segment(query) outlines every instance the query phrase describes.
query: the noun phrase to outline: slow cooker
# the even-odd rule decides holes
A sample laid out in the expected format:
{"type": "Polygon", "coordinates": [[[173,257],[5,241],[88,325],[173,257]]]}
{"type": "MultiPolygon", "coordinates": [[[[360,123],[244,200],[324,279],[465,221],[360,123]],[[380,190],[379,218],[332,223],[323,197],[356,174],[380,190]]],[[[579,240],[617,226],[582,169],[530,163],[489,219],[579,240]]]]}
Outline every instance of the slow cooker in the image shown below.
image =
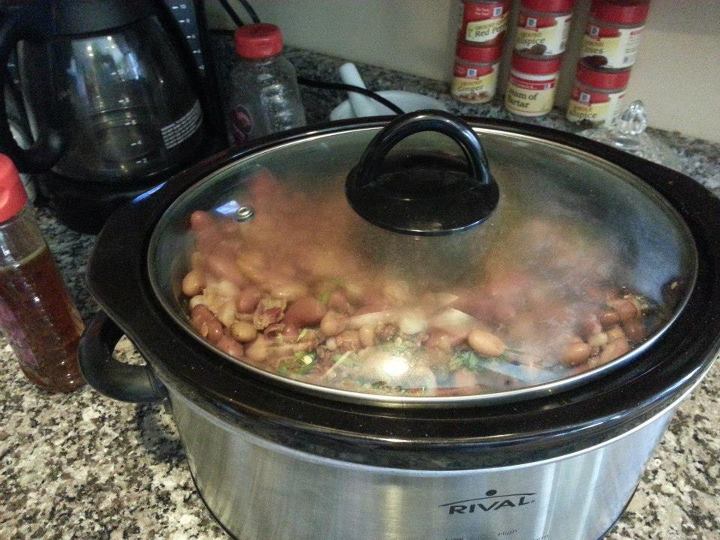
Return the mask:
{"type": "Polygon", "coordinates": [[[101,232],[88,267],[88,286],[103,310],[88,327],[79,347],[83,374],[96,390],[116,399],[135,402],[169,399],[196,486],[210,511],[232,536],[243,539],[366,538],[431,539],[461,538],[600,539],[622,513],[675,410],[711,367],[720,337],[719,202],[693,180],[674,171],[577,136],[540,127],[483,119],[460,119],[446,113],[421,111],[398,117],[357,120],[296,130],[211,158],[139,197],[113,215],[101,232]],[[144,366],[122,364],[112,358],[113,345],[125,333],[148,361],[144,366]]]}

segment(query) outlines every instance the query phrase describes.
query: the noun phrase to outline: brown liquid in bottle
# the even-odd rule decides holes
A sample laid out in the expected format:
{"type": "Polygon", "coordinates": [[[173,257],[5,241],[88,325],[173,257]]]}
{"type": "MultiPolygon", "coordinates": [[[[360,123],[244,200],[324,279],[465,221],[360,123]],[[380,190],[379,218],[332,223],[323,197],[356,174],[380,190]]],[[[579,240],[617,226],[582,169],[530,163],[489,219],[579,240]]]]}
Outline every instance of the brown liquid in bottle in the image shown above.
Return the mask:
{"type": "Polygon", "coordinates": [[[84,384],[79,368],[77,357],[77,346],[83,327],[82,321],[71,300],[48,248],[44,246],[17,265],[0,268],[0,323],[10,344],[17,356],[23,372],[32,382],[52,392],[69,392],[84,384]]]}

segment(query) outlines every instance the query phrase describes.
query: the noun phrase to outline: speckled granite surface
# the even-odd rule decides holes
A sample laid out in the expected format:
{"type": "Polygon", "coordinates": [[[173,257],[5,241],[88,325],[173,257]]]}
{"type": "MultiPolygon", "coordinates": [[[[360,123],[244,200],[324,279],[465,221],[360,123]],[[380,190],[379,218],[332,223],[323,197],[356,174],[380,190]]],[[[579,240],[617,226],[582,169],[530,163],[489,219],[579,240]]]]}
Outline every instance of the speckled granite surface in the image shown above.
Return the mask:
{"type": "MultiPolygon", "coordinates": [[[[203,505],[193,485],[171,416],[162,405],[137,405],[115,402],[85,388],[69,395],[47,395],[23,379],[5,339],[0,339],[0,502],[0,538],[132,538],[209,539],[226,537],[203,505]]],[[[646,469],[641,483],[625,514],[609,534],[608,539],[707,540],[720,539],[720,365],[716,365],[690,398],[683,403],[646,469]]],[[[72,232],[57,222],[47,210],[38,210],[41,224],[66,280],[86,319],[97,309],[84,286],[85,266],[95,237],[72,232]]],[[[652,131],[652,137],[672,145],[680,155],[682,170],[720,195],[720,146],[672,133],[652,131]]],[[[460,106],[448,97],[445,84],[360,66],[370,88],[421,91],[443,100],[451,111],[472,115],[506,117],[498,104],[479,107],[460,106]]],[[[300,51],[288,51],[302,75],[334,80],[339,60],[300,51]]],[[[310,123],[325,120],[330,109],[345,97],[335,92],[305,89],[303,95],[310,123]]],[[[130,342],[122,341],[117,354],[131,361],[141,361],[130,342]]],[[[556,112],[537,123],[564,129],[561,113],[556,112]]]]}

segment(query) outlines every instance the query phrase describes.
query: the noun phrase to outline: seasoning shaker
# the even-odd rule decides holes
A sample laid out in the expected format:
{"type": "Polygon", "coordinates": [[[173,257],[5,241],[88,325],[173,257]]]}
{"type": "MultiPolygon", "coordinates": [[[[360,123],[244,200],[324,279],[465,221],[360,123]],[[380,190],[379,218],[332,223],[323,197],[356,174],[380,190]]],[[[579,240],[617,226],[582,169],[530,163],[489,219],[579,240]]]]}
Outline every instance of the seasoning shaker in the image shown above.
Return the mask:
{"type": "Polygon", "coordinates": [[[22,371],[32,383],[50,392],[69,392],[85,384],[78,365],[77,348],[83,325],[36,221],[15,165],[7,156],[0,154],[0,327],[17,357],[22,371]]]}
{"type": "Polygon", "coordinates": [[[230,84],[229,115],[227,122],[230,142],[241,144],[249,140],[273,133],[305,125],[306,121],[294,66],[283,55],[283,38],[280,28],[272,24],[258,23],[243,26],[237,29],[234,36],[237,58],[230,72],[230,84]]]}

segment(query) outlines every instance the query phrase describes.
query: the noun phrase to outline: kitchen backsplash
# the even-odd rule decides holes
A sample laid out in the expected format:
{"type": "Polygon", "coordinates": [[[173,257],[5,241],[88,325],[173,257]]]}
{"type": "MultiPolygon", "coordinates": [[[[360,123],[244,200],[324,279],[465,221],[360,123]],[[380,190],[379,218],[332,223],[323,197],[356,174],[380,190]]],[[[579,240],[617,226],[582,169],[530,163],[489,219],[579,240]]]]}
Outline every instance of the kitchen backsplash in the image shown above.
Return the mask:
{"type": "MultiPolygon", "coordinates": [[[[461,0],[322,0],[250,0],[263,21],[281,25],[287,44],[438,80],[449,81],[453,64],[454,48],[461,0]]],[[[673,0],[652,0],[650,12],[624,103],[641,98],[646,104],[652,126],[681,132],[714,141],[720,141],[720,91],[720,70],[716,67],[720,52],[720,33],[716,25],[720,18],[720,3],[716,0],[698,0],[678,2],[673,0]]],[[[565,108],[571,88],[581,37],[589,9],[590,0],[577,0],[568,51],[564,59],[556,105],[565,108]]],[[[216,2],[208,2],[209,23],[212,28],[229,28],[233,25],[216,2]]],[[[508,56],[514,34],[511,30],[505,49],[505,59],[501,73],[501,93],[507,76],[508,56]]],[[[511,21],[515,20],[519,0],[515,0],[511,21]]],[[[242,14],[239,1],[235,5],[242,14]]]]}

